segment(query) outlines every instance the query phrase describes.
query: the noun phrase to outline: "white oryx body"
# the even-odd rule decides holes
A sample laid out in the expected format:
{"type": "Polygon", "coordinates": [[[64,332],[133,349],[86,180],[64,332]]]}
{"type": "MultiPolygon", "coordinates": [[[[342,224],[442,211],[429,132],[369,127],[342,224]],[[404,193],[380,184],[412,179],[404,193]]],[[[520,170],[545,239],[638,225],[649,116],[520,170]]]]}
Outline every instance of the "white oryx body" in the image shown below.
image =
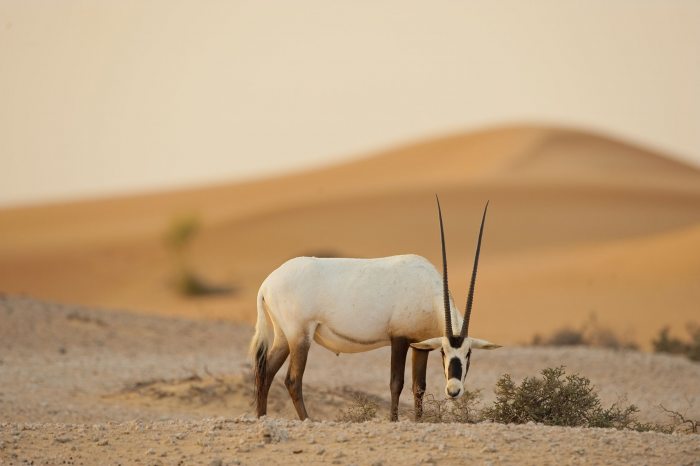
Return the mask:
{"type": "Polygon", "coordinates": [[[303,399],[302,381],[311,340],[335,353],[351,353],[367,351],[384,346],[391,346],[391,420],[397,420],[399,397],[403,387],[407,350],[412,346],[413,388],[416,420],[422,416],[422,399],[426,384],[426,368],[429,351],[441,348],[446,381],[445,393],[454,399],[464,394],[464,383],[469,367],[472,348],[495,349],[498,345],[468,336],[475,280],[486,210],[483,215],[466,309],[465,318],[456,309],[448,288],[447,267],[442,216],[438,201],[443,261],[442,277],[428,259],[415,255],[403,255],[372,259],[325,258],[301,257],[289,260],[269,275],[262,284],[257,297],[257,324],[250,348],[254,369],[257,416],[266,415],[268,393],[275,375],[289,355],[290,361],[285,382],[300,419],[308,417],[303,399]],[[455,328],[461,329],[458,335],[453,333],[455,328]]]}
{"type": "MultiPolygon", "coordinates": [[[[444,318],[441,275],[427,259],[415,254],[372,259],[326,258],[300,257],[289,260],[270,274],[261,286],[258,296],[258,320],[265,319],[266,311],[275,325],[289,341],[294,341],[311,334],[317,343],[335,353],[356,353],[390,345],[392,337],[405,337],[414,343],[444,334],[444,318]]],[[[454,329],[463,324],[459,312],[452,312],[454,329]]]]}

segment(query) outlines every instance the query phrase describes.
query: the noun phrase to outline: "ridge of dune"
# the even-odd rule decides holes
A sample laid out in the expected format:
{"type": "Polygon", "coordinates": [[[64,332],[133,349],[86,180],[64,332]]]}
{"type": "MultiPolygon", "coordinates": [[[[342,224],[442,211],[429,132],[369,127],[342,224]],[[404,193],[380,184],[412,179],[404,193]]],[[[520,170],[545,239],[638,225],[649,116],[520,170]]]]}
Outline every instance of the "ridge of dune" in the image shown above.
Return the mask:
{"type": "Polygon", "coordinates": [[[159,234],[174,216],[195,212],[206,223],[215,223],[316,202],[401,191],[431,190],[436,191],[467,184],[504,185],[557,185],[590,184],[644,189],[653,188],[696,192],[700,191],[700,170],[650,151],[594,134],[567,129],[525,125],[504,127],[438,138],[398,147],[370,156],[332,166],[260,180],[131,196],[78,201],[51,205],[0,209],[1,251],[42,248],[69,247],[76,244],[106,244],[121,240],[159,234]]]}

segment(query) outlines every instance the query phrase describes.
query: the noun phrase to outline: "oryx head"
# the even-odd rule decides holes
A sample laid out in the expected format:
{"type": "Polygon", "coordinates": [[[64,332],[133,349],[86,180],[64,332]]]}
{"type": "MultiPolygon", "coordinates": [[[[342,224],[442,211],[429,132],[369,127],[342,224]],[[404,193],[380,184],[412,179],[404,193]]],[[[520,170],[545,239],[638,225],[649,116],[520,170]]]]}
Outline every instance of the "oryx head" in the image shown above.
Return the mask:
{"type": "Polygon", "coordinates": [[[446,394],[452,398],[459,398],[464,392],[464,384],[469,367],[472,349],[495,349],[501,347],[488,341],[474,338],[468,336],[469,322],[472,308],[475,283],[485,218],[488,207],[488,201],[484,209],[477,245],[473,269],[462,327],[458,335],[453,334],[448,281],[446,253],[443,224],[439,200],[436,195],[438,209],[442,248],[443,276],[443,291],[445,322],[445,335],[412,344],[414,348],[429,350],[441,348],[446,381],[446,394]]]}

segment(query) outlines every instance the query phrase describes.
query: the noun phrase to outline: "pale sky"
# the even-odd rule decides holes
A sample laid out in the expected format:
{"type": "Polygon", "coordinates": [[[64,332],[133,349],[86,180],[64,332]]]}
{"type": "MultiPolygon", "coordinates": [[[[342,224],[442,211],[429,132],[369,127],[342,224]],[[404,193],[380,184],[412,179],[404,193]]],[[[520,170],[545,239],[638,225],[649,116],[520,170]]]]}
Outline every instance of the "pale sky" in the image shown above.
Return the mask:
{"type": "Polygon", "coordinates": [[[601,131],[700,164],[700,2],[693,0],[487,1],[327,0],[263,1],[85,0],[0,0],[0,206],[242,179],[324,165],[405,142],[510,123],[550,123],[601,131]]]}

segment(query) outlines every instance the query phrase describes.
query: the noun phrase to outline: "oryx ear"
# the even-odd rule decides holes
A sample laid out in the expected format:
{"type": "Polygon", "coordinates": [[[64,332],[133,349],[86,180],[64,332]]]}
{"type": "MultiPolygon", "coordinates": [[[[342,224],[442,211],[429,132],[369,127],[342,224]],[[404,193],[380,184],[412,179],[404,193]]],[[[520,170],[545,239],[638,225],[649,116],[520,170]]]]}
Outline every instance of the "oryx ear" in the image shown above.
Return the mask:
{"type": "Polygon", "coordinates": [[[442,337],[436,337],[434,338],[428,339],[421,342],[411,343],[410,346],[417,349],[426,350],[434,350],[442,346],[442,337]]]}
{"type": "Polygon", "coordinates": [[[469,337],[471,344],[471,348],[480,349],[484,349],[488,350],[497,349],[503,346],[492,343],[486,340],[478,339],[469,337]]]}

